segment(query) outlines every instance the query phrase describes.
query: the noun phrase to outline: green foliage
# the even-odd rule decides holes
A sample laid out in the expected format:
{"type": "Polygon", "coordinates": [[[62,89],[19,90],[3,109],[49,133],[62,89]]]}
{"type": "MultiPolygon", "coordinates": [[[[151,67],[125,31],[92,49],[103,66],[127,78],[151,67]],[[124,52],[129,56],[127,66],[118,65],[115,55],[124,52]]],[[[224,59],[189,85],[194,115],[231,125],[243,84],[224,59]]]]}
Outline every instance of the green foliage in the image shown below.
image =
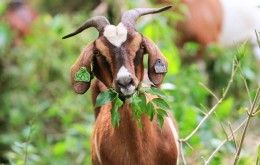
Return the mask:
{"type": "Polygon", "coordinates": [[[22,44],[18,46],[13,46],[9,37],[13,36],[8,26],[3,22],[0,23],[4,28],[0,33],[4,33],[8,37],[4,42],[4,49],[1,48],[0,63],[0,74],[1,78],[0,97],[1,110],[0,115],[0,158],[5,157],[13,164],[24,164],[26,149],[27,151],[27,164],[74,164],[77,162],[80,164],[85,163],[90,164],[90,143],[90,139],[94,118],[92,114],[93,108],[89,106],[91,101],[89,95],[81,97],[74,94],[70,86],[69,73],[70,67],[80,53],[79,51],[85,45],[80,43],[87,43],[90,39],[95,37],[96,33],[89,32],[87,41],[80,36],[76,39],[66,40],[61,40],[61,36],[71,30],[73,24],[79,24],[70,20],[69,16],[63,15],[52,16],[43,13],[34,24],[31,34],[25,38],[22,44]],[[23,134],[30,128],[33,128],[29,139],[27,139],[27,134],[23,134]],[[71,21],[71,25],[66,23],[71,21]]]}
{"type": "Polygon", "coordinates": [[[95,107],[99,107],[108,103],[111,102],[117,98],[118,98],[118,93],[112,89],[111,88],[107,90],[102,92],[97,96],[96,103],[95,107]]]}
{"type": "Polygon", "coordinates": [[[113,103],[112,109],[111,110],[111,114],[112,124],[115,126],[119,126],[120,118],[120,114],[118,110],[123,104],[124,103],[120,100],[121,99],[117,97],[113,103]]]}
{"type": "Polygon", "coordinates": [[[102,92],[97,96],[96,103],[96,107],[99,107],[108,103],[112,102],[111,117],[111,122],[114,127],[117,126],[119,126],[120,118],[119,108],[123,105],[123,103],[119,97],[119,95],[116,91],[111,88],[107,90],[102,92]]]}
{"type": "Polygon", "coordinates": [[[229,97],[220,104],[216,111],[217,116],[220,120],[224,120],[227,116],[229,116],[232,110],[232,109],[234,102],[233,98],[231,97],[229,97]]]}
{"type": "Polygon", "coordinates": [[[185,54],[189,55],[190,56],[196,56],[200,48],[200,45],[198,43],[194,42],[189,42],[185,43],[183,48],[185,52],[185,54]]]}
{"type": "MultiPolygon", "coordinates": [[[[80,54],[80,50],[99,35],[97,31],[91,28],[76,36],[63,41],[60,38],[80,25],[88,18],[98,1],[80,2],[76,1],[65,3],[59,0],[51,1],[36,0],[31,2],[40,9],[38,19],[32,27],[31,34],[22,39],[20,45],[15,45],[14,41],[16,36],[3,17],[0,18],[0,129],[0,160],[10,161],[11,164],[38,164],[91,164],[90,142],[94,120],[93,109],[89,95],[77,95],[72,92],[69,74],[70,67],[80,54]],[[71,14],[63,14],[69,10],[71,14]]],[[[207,112],[214,102],[211,96],[199,83],[206,84],[216,95],[221,96],[230,75],[232,63],[235,53],[241,60],[241,70],[249,86],[251,98],[255,93],[254,89],[259,85],[259,65],[256,61],[250,49],[250,45],[245,43],[238,52],[234,49],[225,49],[212,45],[208,48],[205,60],[209,77],[200,71],[198,64],[181,65],[180,52],[172,40],[179,34],[167,23],[175,24],[176,20],[181,20],[183,15],[173,12],[165,12],[152,17],[148,23],[146,20],[137,22],[137,29],[146,36],[152,39],[166,57],[169,63],[169,69],[164,82],[171,85],[171,88],[165,88],[164,94],[156,88],[146,89],[134,95],[132,104],[137,121],[142,114],[149,116],[150,120],[156,119],[161,126],[168,106],[162,100],[167,101],[170,110],[176,118],[180,137],[184,137],[191,132],[204,115],[202,111],[207,112]],[[146,93],[158,96],[155,100],[147,101],[146,93]]],[[[224,122],[240,120],[244,115],[249,104],[247,93],[239,73],[235,78],[231,91],[216,112],[218,118],[209,119],[189,142],[193,150],[185,144],[184,151],[186,157],[195,164],[201,164],[201,160],[193,158],[211,153],[225,136],[219,125],[219,119],[224,122]]],[[[119,124],[120,118],[118,109],[122,106],[122,101],[113,94],[107,96],[100,100],[98,105],[106,104],[110,99],[114,106],[111,111],[113,118],[111,119],[115,126],[119,124]]],[[[230,145],[226,145],[211,163],[213,164],[224,164],[233,157],[234,147],[230,145]]],[[[255,154],[248,155],[247,150],[244,150],[240,164],[255,164],[255,154]]],[[[193,56],[198,48],[195,42],[185,45],[184,51],[193,56]]],[[[0,1],[0,15],[4,15],[7,8],[7,0],[0,1]]],[[[128,7],[140,7],[139,1],[127,1],[128,7]]],[[[82,72],[83,76],[79,76],[81,81],[87,81],[89,76],[82,72]]],[[[259,130],[257,126],[252,125],[252,129],[259,130]]],[[[180,10],[186,10],[184,5],[180,10]]],[[[256,139],[247,139],[252,141],[256,139]]]]}
{"type": "Polygon", "coordinates": [[[142,88],[133,95],[132,98],[131,102],[133,109],[135,118],[139,121],[139,125],[141,124],[140,121],[143,114],[145,114],[149,116],[151,121],[152,119],[153,121],[154,115],[156,115],[158,124],[162,128],[164,122],[164,118],[167,116],[167,112],[170,108],[168,104],[163,98],[166,98],[166,95],[161,91],[157,88],[152,87],[150,88],[142,88]],[[148,100],[146,99],[148,94],[152,94],[153,98],[154,96],[157,97],[150,100],[148,100]]]}
{"type": "Polygon", "coordinates": [[[90,75],[91,74],[87,71],[86,67],[81,67],[76,73],[75,77],[75,81],[84,82],[89,82],[91,78],[90,75]]]}
{"type": "Polygon", "coordinates": [[[260,165],[260,144],[258,147],[257,158],[256,165],[260,165]]]}
{"type": "MultiPolygon", "coordinates": [[[[156,88],[151,87],[153,88],[142,88],[138,91],[135,92],[130,99],[131,99],[131,105],[133,109],[133,113],[135,118],[136,119],[139,126],[141,126],[141,118],[143,114],[145,114],[149,116],[151,121],[152,120],[153,120],[155,114],[156,114],[158,123],[160,127],[163,127],[164,117],[168,115],[166,111],[170,109],[170,108],[167,102],[163,99],[161,97],[165,98],[166,96],[161,91],[156,88]],[[148,92],[149,93],[157,97],[149,101],[146,100],[146,96],[148,92]]],[[[120,117],[119,108],[123,105],[123,101],[119,98],[119,94],[114,90],[111,88],[107,90],[102,92],[97,96],[96,103],[96,107],[99,107],[108,103],[112,103],[111,116],[111,122],[113,126],[119,126],[120,121],[120,117]]]]}
{"type": "Polygon", "coordinates": [[[163,54],[167,57],[168,61],[168,74],[175,74],[179,71],[180,65],[179,51],[175,45],[176,44],[172,44],[172,38],[174,37],[175,33],[175,32],[171,27],[167,26],[167,21],[165,17],[161,17],[158,15],[150,22],[145,24],[141,24],[137,25],[143,35],[149,38],[155,42],[158,46],[163,54]]]}

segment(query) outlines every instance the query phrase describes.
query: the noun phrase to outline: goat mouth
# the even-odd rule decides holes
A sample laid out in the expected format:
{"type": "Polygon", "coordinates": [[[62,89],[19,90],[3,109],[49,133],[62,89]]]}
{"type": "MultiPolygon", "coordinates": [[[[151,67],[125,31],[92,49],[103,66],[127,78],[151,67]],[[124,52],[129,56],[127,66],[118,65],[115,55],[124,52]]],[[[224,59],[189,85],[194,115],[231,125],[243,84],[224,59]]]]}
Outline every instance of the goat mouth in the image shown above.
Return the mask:
{"type": "Polygon", "coordinates": [[[128,97],[132,96],[135,92],[136,91],[136,87],[132,85],[128,86],[130,87],[124,88],[119,88],[120,92],[120,95],[123,97],[128,97]]]}

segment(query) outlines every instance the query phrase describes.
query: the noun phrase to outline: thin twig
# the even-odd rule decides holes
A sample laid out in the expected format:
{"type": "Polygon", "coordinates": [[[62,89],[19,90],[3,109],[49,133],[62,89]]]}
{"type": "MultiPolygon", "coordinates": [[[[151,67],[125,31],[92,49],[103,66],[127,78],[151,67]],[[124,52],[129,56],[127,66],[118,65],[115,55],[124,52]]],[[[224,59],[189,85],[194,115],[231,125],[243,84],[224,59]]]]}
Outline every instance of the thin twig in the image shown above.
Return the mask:
{"type": "MultiPolygon", "coordinates": [[[[255,116],[260,112],[260,107],[257,111],[256,109],[256,113],[255,111],[252,116],[254,117],[255,116]]],[[[259,107],[259,106],[258,105],[258,107],[259,107]]]]}
{"type": "Polygon", "coordinates": [[[203,118],[194,130],[188,135],[184,138],[180,139],[180,141],[186,141],[190,139],[199,129],[201,126],[212,114],[223,101],[225,99],[228,92],[230,88],[232,83],[233,83],[235,73],[237,72],[238,66],[240,64],[236,63],[236,59],[234,59],[233,62],[231,76],[229,80],[228,84],[224,91],[222,96],[218,101],[210,110],[203,118]]]}
{"type": "Polygon", "coordinates": [[[252,104],[252,100],[249,90],[248,85],[244,76],[244,72],[243,74],[241,67],[239,66],[240,75],[243,81],[248,95],[250,103],[251,106],[252,104]]]}
{"type": "Polygon", "coordinates": [[[258,145],[258,149],[257,153],[258,151],[257,158],[256,165],[259,165],[260,163],[260,145],[258,145]]]}
{"type": "Polygon", "coordinates": [[[221,126],[226,137],[227,139],[228,137],[228,135],[224,127],[222,122],[221,121],[219,122],[221,126]]]}
{"type": "MultiPolygon", "coordinates": [[[[226,137],[227,139],[228,137],[228,135],[226,131],[222,122],[220,120],[219,122],[221,127],[226,137]]],[[[218,117],[215,111],[214,113],[215,116],[218,120],[218,117]]]]}
{"type": "Polygon", "coordinates": [[[185,144],[192,150],[194,150],[194,149],[186,140],[185,144]]]}
{"type": "Polygon", "coordinates": [[[186,165],[186,162],[185,157],[183,151],[183,145],[181,144],[184,144],[180,141],[179,140],[179,144],[181,156],[183,164],[184,165],[186,165]]]}
{"type": "Polygon", "coordinates": [[[31,138],[33,131],[33,125],[35,121],[35,119],[36,121],[39,115],[40,111],[37,111],[34,116],[33,116],[29,122],[29,130],[28,134],[26,138],[25,147],[25,152],[23,165],[27,165],[29,155],[28,150],[28,146],[32,139],[31,140],[32,136],[31,138]]]}
{"type": "Polygon", "coordinates": [[[201,108],[202,108],[204,109],[200,111],[204,112],[204,115],[208,114],[205,112],[208,112],[207,106],[206,108],[203,104],[200,103],[201,108]]]}
{"type": "Polygon", "coordinates": [[[200,82],[199,84],[207,91],[218,101],[219,99],[214,93],[214,92],[209,89],[206,85],[200,82]]]}
{"type": "Polygon", "coordinates": [[[208,114],[199,108],[195,108],[196,112],[197,110],[198,112],[203,114],[204,115],[208,114]]]}
{"type": "Polygon", "coordinates": [[[257,104],[257,105],[252,115],[253,117],[257,115],[260,111],[260,98],[259,96],[257,102],[256,100],[257,104]]]}
{"type": "Polygon", "coordinates": [[[252,115],[254,112],[255,107],[259,96],[260,90],[260,86],[257,90],[256,95],[254,99],[253,104],[251,107],[250,111],[250,115],[248,115],[245,127],[244,128],[242,135],[242,137],[239,144],[238,151],[237,150],[235,158],[234,162],[234,165],[236,165],[239,159],[240,154],[242,149],[242,147],[246,134],[248,127],[250,123],[251,118],[253,117],[252,115]]]}
{"type": "MultiPolygon", "coordinates": [[[[218,152],[227,141],[229,141],[229,140],[232,136],[232,134],[229,134],[228,138],[222,141],[220,145],[215,149],[205,162],[205,165],[208,165],[217,152],[218,152]]],[[[245,124],[247,120],[245,119],[233,132],[234,134],[245,124]]]]}
{"type": "Polygon", "coordinates": [[[258,34],[257,30],[255,30],[255,35],[256,33],[257,42],[260,49],[260,38],[258,34]]]}
{"type": "Polygon", "coordinates": [[[202,155],[201,158],[205,164],[206,160],[202,155]]]}
{"type": "Polygon", "coordinates": [[[238,150],[238,146],[235,138],[234,131],[233,130],[230,122],[228,122],[229,128],[234,142],[236,151],[238,150]]]}
{"type": "Polygon", "coordinates": [[[28,146],[30,142],[31,138],[32,129],[32,125],[30,121],[29,131],[27,137],[26,136],[25,148],[24,163],[24,165],[27,165],[28,157],[28,146]]]}

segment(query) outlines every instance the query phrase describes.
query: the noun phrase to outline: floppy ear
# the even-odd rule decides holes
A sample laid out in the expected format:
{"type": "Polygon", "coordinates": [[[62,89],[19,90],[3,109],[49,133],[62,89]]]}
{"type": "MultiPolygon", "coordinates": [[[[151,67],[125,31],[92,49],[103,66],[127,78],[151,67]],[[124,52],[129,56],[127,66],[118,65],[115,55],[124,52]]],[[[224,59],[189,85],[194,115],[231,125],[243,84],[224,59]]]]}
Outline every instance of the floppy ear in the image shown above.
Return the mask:
{"type": "Polygon", "coordinates": [[[148,55],[148,76],[151,82],[157,87],[159,87],[161,84],[167,71],[167,62],[165,57],[164,57],[159,49],[152,41],[145,37],[143,37],[143,42],[145,49],[145,50],[148,55]]]}
{"type": "Polygon", "coordinates": [[[75,78],[76,74],[79,70],[82,67],[86,67],[87,71],[91,74],[91,64],[93,55],[94,45],[92,42],[91,44],[86,47],[80,55],[76,61],[71,68],[71,82],[75,92],[79,94],[83,94],[88,90],[90,86],[90,82],[84,82],[76,81],[75,78]]]}

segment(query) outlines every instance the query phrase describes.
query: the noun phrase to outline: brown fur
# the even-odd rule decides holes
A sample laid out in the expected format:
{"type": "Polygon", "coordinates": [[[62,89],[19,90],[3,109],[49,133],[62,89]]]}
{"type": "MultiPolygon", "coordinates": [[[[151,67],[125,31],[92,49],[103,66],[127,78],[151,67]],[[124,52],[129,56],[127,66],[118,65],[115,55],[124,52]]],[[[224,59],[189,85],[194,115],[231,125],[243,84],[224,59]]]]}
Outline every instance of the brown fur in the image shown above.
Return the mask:
{"type": "Polygon", "coordinates": [[[178,30],[182,32],[182,37],[183,41],[181,42],[185,42],[185,40],[192,40],[196,41],[202,45],[205,46],[211,43],[214,43],[218,41],[219,34],[221,31],[222,21],[223,17],[222,8],[220,2],[217,0],[182,0],[183,3],[187,6],[188,10],[188,11],[185,15],[185,21],[180,24],[178,30]]]}
{"type": "Polygon", "coordinates": [[[88,90],[90,86],[90,81],[89,83],[83,82],[76,82],[75,79],[75,75],[78,70],[82,67],[86,67],[89,72],[91,72],[91,65],[93,54],[94,46],[92,42],[91,44],[87,46],[78,58],[71,68],[71,82],[75,92],[79,94],[83,94],[88,90]]]}
{"type": "MultiPolygon", "coordinates": [[[[92,98],[92,104],[95,105],[96,103],[96,99],[99,93],[106,90],[107,88],[101,81],[97,80],[95,80],[92,85],[91,90],[92,88],[92,96],[91,94],[92,98]]],[[[94,114],[95,112],[95,119],[96,119],[100,111],[100,108],[99,107],[95,107],[94,114]]]]}
{"type": "Polygon", "coordinates": [[[128,104],[124,104],[120,111],[121,117],[121,121],[119,127],[113,128],[111,124],[111,117],[109,109],[111,109],[111,103],[101,107],[100,113],[97,118],[94,131],[94,135],[93,137],[97,136],[97,143],[92,139],[92,157],[94,165],[100,165],[96,151],[96,147],[99,153],[100,151],[100,156],[102,164],[107,165],[111,165],[118,164],[123,165],[127,164],[132,165],[132,164],[139,165],[158,165],[162,164],[167,165],[173,165],[177,163],[178,152],[174,137],[173,137],[168,123],[165,123],[161,130],[156,123],[151,121],[145,116],[142,117],[143,128],[138,128],[137,124],[132,115],[131,108],[128,104]]]}
{"type": "MultiPolygon", "coordinates": [[[[177,10],[180,11],[179,7],[183,4],[187,7],[187,12],[184,13],[184,17],[183,21],[178,22],[174,28],[180,33],[177,39],[177,44],[179,47],[183,47],[183,44],[188,41],[193,41],[197,42],[201,45],[201,49],[199,53],[202,52],[205,47],[212,43],[216,43],[218,42],[223,20],[223,13],[221,4],[219,0],[181,0],[177,5],[177,10]]],[[[173,1],[169,0],[157,0],[157,3],[161,3],[172,4],[173,1]]]]}
{"type": "Polygon", "coordinates": [[[148,63],[148,74],[149,78],[154,85],[158,87],[159,87],[163,80],[165,73],[159,73],[161,74],[155,73],[154,67],[156,60],[160,59],[166,66],[167,68],[167,63],[166,59],[162,54],[160,50],[158,48],[152,41],[147,38],[144,37],[144,46],[149,56],[148,63]]]}

